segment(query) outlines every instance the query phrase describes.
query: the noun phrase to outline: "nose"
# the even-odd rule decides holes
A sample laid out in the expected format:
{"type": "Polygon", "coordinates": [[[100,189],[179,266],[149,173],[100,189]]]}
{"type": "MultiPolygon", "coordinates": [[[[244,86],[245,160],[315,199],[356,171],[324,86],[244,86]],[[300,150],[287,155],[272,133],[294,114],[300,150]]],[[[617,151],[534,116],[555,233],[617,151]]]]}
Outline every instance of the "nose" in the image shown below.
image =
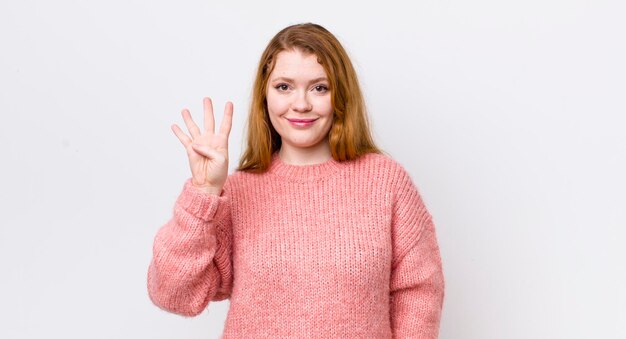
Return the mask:
{"type": "Polygon", "coordinates": [[[298,91],[300,92],[296,93],[293,101],[291,106],[293,111],[300,112],[302,113],[310,111],[312,108],[312,106],[307,95],[306,91],[298,91]]]}

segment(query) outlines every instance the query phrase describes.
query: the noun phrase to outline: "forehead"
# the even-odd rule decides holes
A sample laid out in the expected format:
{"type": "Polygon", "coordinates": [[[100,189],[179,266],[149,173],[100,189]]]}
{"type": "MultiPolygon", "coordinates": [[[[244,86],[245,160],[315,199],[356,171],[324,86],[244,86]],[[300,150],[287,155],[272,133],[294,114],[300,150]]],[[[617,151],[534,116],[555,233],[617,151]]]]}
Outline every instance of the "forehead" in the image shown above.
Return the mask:
{"type": "Polygon", "coordinates": [[[326,72],[322,65],[319,63],[316,55],[311,53],[304,53],[298,50],[288,50],[279,52],[276,56],[274,67],[270,76],[270,80],[277,77],[304,78],[311,78],[326,77],[326,72]]]}

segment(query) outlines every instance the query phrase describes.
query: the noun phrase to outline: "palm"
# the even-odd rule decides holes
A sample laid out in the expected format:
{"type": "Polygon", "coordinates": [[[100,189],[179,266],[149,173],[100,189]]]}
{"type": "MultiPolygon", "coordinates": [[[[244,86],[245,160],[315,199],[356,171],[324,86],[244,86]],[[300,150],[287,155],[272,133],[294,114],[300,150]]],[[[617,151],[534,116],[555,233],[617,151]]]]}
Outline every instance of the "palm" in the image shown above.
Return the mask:
{"type": "MultiPolygon", "coordinates": [[[[195,150],[191,143],[186,148],[193,177],[199,180],[204,178],[210,181],[207,174],[212,173],[219,169],[221,162],[228,159],[227,137],[217,134],[204,134],[194,139],[193,143],[212,149],[221,155],[221,158],[213,157],[208,157],[195,150]]],[[[196,182],[196,184],[200,185],[209,184],[207,185],[217,184],[211,182],[196,182]]]]}
{"type": "Polygon", "coordinates": [[[224,116],[219,131],[215,134],[214,127],[214,119],[212,103],[209,98],[204,98],[204,130],[202,130],[194,123],[188,110],[183,110],[182,114],[191,137],[187,136],[177,125],[173,125],[172,129],[186,149],[189,159],[189,163],[193,178],[193,184],[208,191],[219,192],[223,186],[227,176],[228,170],[228,139],[232,123],[232,118],[233,108],[232,103],[227,102],[224,112],[224,116]]]}

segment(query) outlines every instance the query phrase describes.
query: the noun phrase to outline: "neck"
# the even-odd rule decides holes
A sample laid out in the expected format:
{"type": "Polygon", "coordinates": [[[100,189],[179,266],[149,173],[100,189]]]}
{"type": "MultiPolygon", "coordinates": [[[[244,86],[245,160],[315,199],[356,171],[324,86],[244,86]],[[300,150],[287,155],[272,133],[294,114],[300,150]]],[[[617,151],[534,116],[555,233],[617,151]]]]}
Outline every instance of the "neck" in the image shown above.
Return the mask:
{"type": "Polygon", "coordinates": [[[281,147],[279,151],[279,156],[283,162],[293,165],[310,165],[322,163],[328,161],[332,156],[329,143],[325,140],[317,145],[309,148],[297,148],[284,144],[281,147]]]}

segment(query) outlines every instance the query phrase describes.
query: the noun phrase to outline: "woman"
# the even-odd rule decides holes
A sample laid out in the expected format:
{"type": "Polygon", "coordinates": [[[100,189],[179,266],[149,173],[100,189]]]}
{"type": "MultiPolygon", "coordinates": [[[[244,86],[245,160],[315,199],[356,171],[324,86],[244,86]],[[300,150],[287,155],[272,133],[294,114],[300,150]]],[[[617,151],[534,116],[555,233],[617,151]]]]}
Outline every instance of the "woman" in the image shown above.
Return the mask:
{"type": "Polygon", "coordinates": [[[298,337],[309,338],[437,338],[444,294],[444,278],[433,221],[408,173],[396,162],[379,150],[372,141],[367,121],[364,103],[355,72],[347,54],[336,38],[323,27],[313,24],[298,24],[283,29],[268,44],[259,62],[248,123],[247,146],[236,171],[228,176],[228,137],[232,123],[233,105],[227,102],[219,132],[214,134],[214,120],[211,99],[204,99],[204,129],[200,130],[186,110],[182,112],[190,137],[174,124],[172,129],[186,149],[192,173],[176,202],[172,218],[158,232],[154,240],[153,257],[148,272],[148,290],[152,302],[164,310],[187,316],[195,316],[204,310],[210,301],[231,300],[222,338],[298,337]]]}

